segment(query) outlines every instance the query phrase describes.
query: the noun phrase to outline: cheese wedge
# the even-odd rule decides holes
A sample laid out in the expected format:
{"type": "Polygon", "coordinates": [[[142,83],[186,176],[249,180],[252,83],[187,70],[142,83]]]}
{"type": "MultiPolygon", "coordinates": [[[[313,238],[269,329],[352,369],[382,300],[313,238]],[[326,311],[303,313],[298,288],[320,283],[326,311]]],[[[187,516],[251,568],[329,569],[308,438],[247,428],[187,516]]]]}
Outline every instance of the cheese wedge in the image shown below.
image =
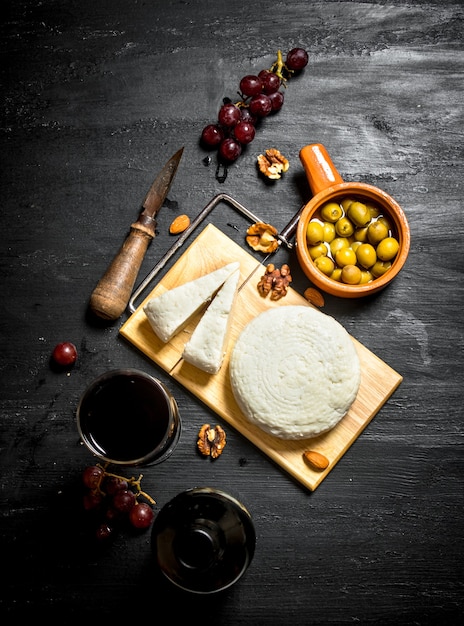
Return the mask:
{"type": "Polygon", "coordinates": [[[215,374],[221,369],[227,346],[233,310],[237,295],[240,273],[238,269],[226,280],[202,317],[185,347],[182,355],[185,361],[208,373],[215,374]]]}
{"type": "Polygon", "coordinates": [[[143,309],[154,332],[163,342],[167,342],[184,328],[206,303],[211,300],[230,275],[239,269],[239,262],[232,262],[214,271],[167,291],[147,302],[143,309]]]}

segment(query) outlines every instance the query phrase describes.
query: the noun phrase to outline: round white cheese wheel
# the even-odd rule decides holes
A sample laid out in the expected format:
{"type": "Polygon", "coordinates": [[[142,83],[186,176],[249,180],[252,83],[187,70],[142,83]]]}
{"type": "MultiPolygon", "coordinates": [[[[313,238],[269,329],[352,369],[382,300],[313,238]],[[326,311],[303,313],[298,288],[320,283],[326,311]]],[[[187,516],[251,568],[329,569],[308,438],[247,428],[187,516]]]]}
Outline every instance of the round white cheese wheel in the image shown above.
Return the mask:
{"type": "Polygon", "coordinates": [[[333,428],[348,411],[357,395],[360,383],[360,363],[353,341],[343,326],[333,318],[311,307],[290,305],[268,310],[255,318],[242,331],[231,353],[230,366],[230,380],[235,399],[246,417],[265,431],[282,439],[297,439],[313,437],[333,428]]]}

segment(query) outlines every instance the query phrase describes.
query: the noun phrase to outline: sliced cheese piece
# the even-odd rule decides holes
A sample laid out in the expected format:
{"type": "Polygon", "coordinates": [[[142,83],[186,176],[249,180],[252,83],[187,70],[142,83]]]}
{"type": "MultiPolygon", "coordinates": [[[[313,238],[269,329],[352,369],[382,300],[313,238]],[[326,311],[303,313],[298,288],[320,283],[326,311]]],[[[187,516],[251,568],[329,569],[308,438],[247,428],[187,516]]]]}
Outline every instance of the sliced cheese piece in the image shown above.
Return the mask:
{"type": "Polygon", "coordinates": [[[237,295],[240,273],[238,269],[226,280],[200,320],[190,339],[184,348],[183,357],[187,362],[208,373],[215,374],[221,369],[227,346],[233,310],[237,295]]]}
{"type": "Polygon", "coordinates": [[[268,310],[249,322],[236,341],[230,357],[230,380],[234,396],[241,410],[248,419],[263,430],[282,439],[302,439],[316,436],[333,428],[346,414],[357,396],[361,376],[360,361],[353,341],[343,326],[333,318],[311,307],[295,305],[288,305],[268,310]]]}
{"type": "Polygon", "coordinates": [[[232,273],[239,269],[239,262],[232,262],[216,270],[165,292],[159,296],[152,298],[143,308],[152,329],[163,342],[167,342],[184,328],[204,305],[213,298],[218,290],[232,273]]]}

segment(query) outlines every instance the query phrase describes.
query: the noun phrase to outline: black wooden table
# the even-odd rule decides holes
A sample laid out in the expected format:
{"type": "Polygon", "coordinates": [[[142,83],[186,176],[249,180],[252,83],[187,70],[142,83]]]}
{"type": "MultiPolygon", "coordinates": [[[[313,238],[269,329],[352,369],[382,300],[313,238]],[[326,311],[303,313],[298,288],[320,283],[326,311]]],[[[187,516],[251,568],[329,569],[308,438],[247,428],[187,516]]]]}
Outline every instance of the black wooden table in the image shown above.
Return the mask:
{"type": "MultiPolygon", "coordinates": [[[[463,421],[462,398],[464,292],[460,248],[463,237],[463,5],[456,1],[285,2],[212,1],[90,2],[86,1],[5,2],[1,31],[3,108],[1,129],[2,193],[1,228],[1,483],[2,527],[0,607],[2,625],[17,623],[18,618],[46,618],[50,623],[103,622],[130,612],[134,620],[144,610],[157,622],[163,613],[187,623],[250,624],[459,624],[463,618],[463,421]],[[227,193],[280,229],[312,195],[297,154],[306,143],[325,144],[344,180],[372,183],[390,193],[403,207],[411,225],[412,243],[408,263],[392,285],[373,298],[346,301],[326,296],[323,310],[340,321],[353,336],[403,376],[402,384],[314,493],[307,490],[225,422],[228,444],[215,463],[196,454],[196,437],[201,425],[218,417],[118,334],[127,313],[111,324],[96,323],[88,314],[88,298],[125,236],[156,173],[178,148],[185,147],[179,170],[158,219],[157,234],[138,274],[141,281],[175,240],[167,231],[174,217],[184,212],[193,218],[217,193],[227,193]],[[100,373],[118,367],[136,367],[160,377],[176,395],[184,422],[179,447],[166,463],[144,470],[143,486],[156,500],[156,511],[179,492],[199,484],[222,488],[239,498],[251,511],[257,531],[256,555],[244,579],[223,593],[209,597],[184,594],[161,578],[152,563],[149,532],[134,536],[122,533],[109,548],[97,550],[88,536],[80,501],[80,473],[93,460],[79,442],[75,420],[76,403],[87,384],[100,373]],[[240,77],[270,66],[279,48],[284,53],[295,46],[307,49],[311,60],[302,74],[289,80],[282,111],[264,120],[255,138],[221,182],[217,181],[215,157],[209,165],[199,139],[203,126],[215,120],[223,97],[236,98],[240,77]],[[256,155],[275,146],[290,160],[290,170],[272,184],[257,174],[256,155]],[[54,345],[62,341],[75,342],[80,356],[69,372],[53,370],[49,361],[54,345]]],[[[208,219],[243,247],[247,221],[225,202],[208,219]]],[[[291,252],[282,250],[276,260],[291,263],[295,288],[302,293],[309,285],[291,252]]]]}

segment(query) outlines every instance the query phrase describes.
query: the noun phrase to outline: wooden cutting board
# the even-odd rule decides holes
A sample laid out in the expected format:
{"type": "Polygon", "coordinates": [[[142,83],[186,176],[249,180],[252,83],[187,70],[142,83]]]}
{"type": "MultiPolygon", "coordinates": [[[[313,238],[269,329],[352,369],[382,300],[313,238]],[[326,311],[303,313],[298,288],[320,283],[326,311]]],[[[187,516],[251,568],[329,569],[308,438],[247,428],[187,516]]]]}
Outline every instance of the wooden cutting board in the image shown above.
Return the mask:
{"type": "Polygon", "coordinates": [[[286,297],[276,302],[261,297],[257,290],[257,283],[266,269],[258,261],[213,225],[208,224],[120,329],[120,334],[128,340],[223,419],[246,437],[270,458],[306,487],[313,491],[322,481],[400,384],[402,377],[363,345],[352,337],[361,362],[361,382],[357,397],[346,416],[331,431],[314,438],[295,441],[282,440],[266,433],[256,426],[248,422],[235,401],[229,380],[229,360],[231,349],[245,325],[259,314],[269,308],[292,305],[311,306],[303,297],[291,288],[286,297]],[[215,375],[209,375],[183,361],[181,357],[183,348],[199,319],[200,315],[178,335],[165,345],[152,331],[143,309],[144,304],[155,296],[234,261],[240,261],[241,279],[238,301],[234,314],[228,350],[221,370],[215,375]],[[308,449],[319,451],[330,460],[329,467],[323,471],[312,470],[304,461],[303,452],[308,449]]]}

